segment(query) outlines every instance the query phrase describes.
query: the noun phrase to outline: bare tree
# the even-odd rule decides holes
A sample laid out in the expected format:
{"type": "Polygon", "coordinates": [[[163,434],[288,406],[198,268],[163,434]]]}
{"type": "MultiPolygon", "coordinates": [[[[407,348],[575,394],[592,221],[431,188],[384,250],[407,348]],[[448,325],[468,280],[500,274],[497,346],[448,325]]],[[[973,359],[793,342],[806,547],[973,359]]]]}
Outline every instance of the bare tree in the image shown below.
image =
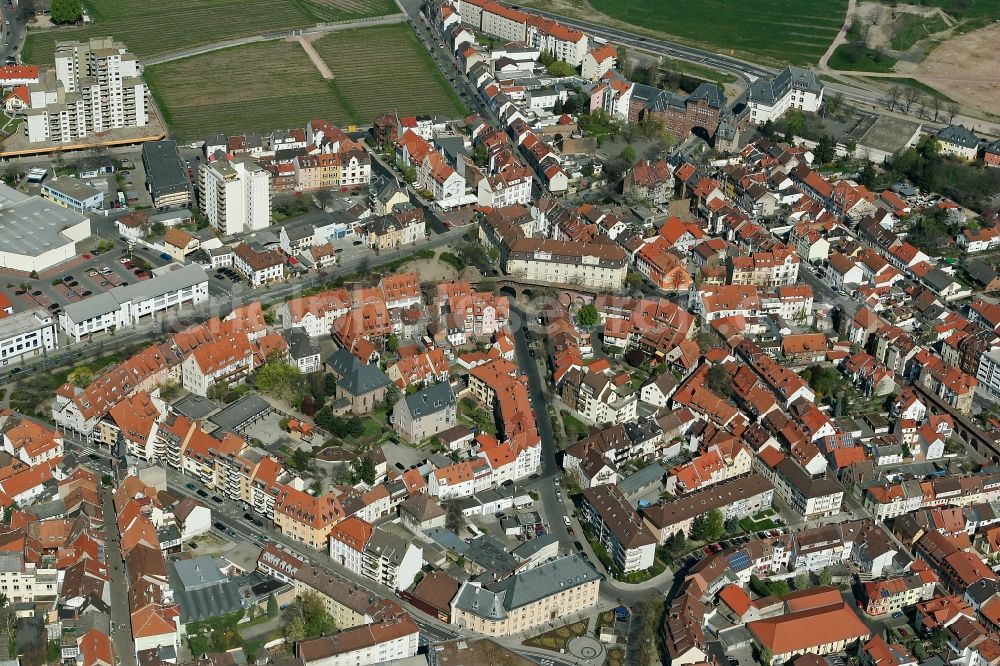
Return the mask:
{"type": "Polygon", "coordinates": [[[333,193],[327,188],[323,188],[314,192],[314,198],[318,208],[323,210],[333,201],[333,193]]]}
{"type": "Polygon", "coordinates": [[[881,6],[875,5],[872,11],[868,14],[867,19],[868,25],[873,28],[879,24],[882,20],[883,16],[883,11],[881,6]]]}
{"type": "Polygon", "coordinates": [[[942,106],[942,102],[939,97],[935,96],[932,96],[931,101],[930,108],[933,114],[933,121],[938,123],[938,121],[942,106]]]}
{"type": "Polygon", "coordinates": [[[904,113],[910,114],[909,113],[913,105],[920,97],[920,92],[916,89],[911,87],[907,87],[903,90],[902,99],[904,107],[904,113]]]}
{"type": "Polygon", "coordinates": [[[953,123],[955,118],[958,114],[960,110],[959,105],[955,102],[950,102],[947,107],[948,122],[951,124],[953,123]]]}
{"type": "Polygon", "coordinates": [[[900,86],[896,85],[891,85],[887,92],[888,102],[888,107],[890,110],[894,110],[903,92],[900,86]]]}
{"type": "Polygon", "coordinates": [[[844,107],[844,97],[842,93],[838,92],[835,92],[825,98],[825,102],[827,109],[832,116],[836,117],[840,114],[844,107]]]}
{"type": "Polygon", "coordinates": [[[929,115],[927,105],[927,101],[925,97],[921,96],[916,100],[914,107],[914,115],[920,118],[928,118],[929,120],[929,115]]]}

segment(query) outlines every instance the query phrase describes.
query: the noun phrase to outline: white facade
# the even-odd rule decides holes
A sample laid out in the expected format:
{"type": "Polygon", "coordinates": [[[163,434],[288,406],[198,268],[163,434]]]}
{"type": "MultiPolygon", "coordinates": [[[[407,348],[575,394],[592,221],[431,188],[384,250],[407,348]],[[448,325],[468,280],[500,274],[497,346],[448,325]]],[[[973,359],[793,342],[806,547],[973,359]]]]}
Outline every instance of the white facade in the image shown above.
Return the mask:
{"type": "Polygon", "coordinates": [[[26,112],[25,130],[29,142],[49,141],[69,144],[89,134],[125,127],[142,127],[149,123],[147,100],[149,92],[141,77],[142,67],[137,58],[110,37],[91,39],[88,43],[74,42],[61,44],[54,56],[54,71],[46,72],[30,95],[30,108],[26,112]]]}
{"type": "Polygon", "coordinates": [[[18,357],[27,354],[35,355],[58,348],[58,338],[56,330],[56,322],[51,315],[39,307],[29,311],[7,316],[0,320],[0,364],[5,365],[18,357]]]}
{"type": "Polygon", "coordinates": [[[111,329],[129,328],[135,326],[141,318],[181,306],[187,303],[196,304],[208,300],[208,277],[203,268],[195,263],[144,281],[114,289],[79,302],[68,304],[59,317],[60,328],[77,342],[88,335],[111,329]]]}
{"type": "Polygon", "coordinates": [[[780,118],[787,111],[793,109],[816,113],[822,104],[824,91],[823,85],[811,71],[789,66],[772,79],[761,78],[751,84],[748,99],[751,121],[759,124],[780,118]]]}
{"type": "Polygon", "coordinates": [[[251,160],[236,159],[232,161],[224,160],[203,163],[199,169],[201,208],[211,224],[224,235],[231,235],[259,230],[268,227],[271,220],[270,173],[251,160]]]}
{"type": "Polygon", "coordinates": [[[340,653],[317,659],[303,659],[304,666],[366,666],[393,663],[397,660],[407,659],[416,655],[419,647],[419,631],[414,623],[413,632],[384,641],[366,645],[357,649],[340,653]]]}

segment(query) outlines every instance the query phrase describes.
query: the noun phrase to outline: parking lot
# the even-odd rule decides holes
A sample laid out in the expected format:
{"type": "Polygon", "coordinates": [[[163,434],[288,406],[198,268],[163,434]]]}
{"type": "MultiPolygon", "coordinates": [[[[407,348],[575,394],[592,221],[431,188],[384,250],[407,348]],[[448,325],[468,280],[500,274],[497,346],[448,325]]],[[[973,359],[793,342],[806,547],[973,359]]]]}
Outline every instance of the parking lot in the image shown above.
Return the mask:
{"type": "Polygon", "coordinates": [[[15,281],[12,277],[8,283],[8,289],[13,295],[13,301],[22,304],[18,311],[39,307],[58,315],[67,304],[81,301],[116,287],[148,279],[151,275],[127,256],[110,252],[96,255],[86,252],[75,266],[65,267],[37,279],[23,279],[15,281]]]}

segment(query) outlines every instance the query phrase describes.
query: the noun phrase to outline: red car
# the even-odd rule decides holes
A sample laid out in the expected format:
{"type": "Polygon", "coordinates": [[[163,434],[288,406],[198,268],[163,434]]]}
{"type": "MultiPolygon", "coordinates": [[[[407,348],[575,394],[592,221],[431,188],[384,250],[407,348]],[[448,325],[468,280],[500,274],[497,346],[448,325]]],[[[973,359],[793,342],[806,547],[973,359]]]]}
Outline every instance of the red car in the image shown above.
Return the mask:
{"type": "Polygon", "coordinates": [[[713,549],[712,551],[711,546],[706,545],[703,549],[703,551],[706,555],[710,555],[713,554],[713,549]]]}

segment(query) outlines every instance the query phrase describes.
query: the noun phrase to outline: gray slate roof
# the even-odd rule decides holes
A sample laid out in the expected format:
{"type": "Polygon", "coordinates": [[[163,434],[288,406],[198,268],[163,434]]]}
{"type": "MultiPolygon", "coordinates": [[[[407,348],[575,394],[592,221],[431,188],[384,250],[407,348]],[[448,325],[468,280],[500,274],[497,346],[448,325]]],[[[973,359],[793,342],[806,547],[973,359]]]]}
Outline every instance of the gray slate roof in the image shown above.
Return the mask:
{"type": "Polygon", "coordinates": [[[428,387],[422,390],[404,397],[406,407],[413,419],[419,419],[439,412],[455,405],[456,400],[450,384],[446,381],[428,387]]]}
{"type": "Polygon", "coordinates": [[[345,348],[341,348],[327,359],[327,363],[340,377],[337,384],[353,396],[359,396],[388,386],[392,381],[377,366],[365,364],[345,348]]]}
{"type": "Polygon", "coordinates": [[[802,90],[818,94],[823,90],[823,85],[812,71],[792,66],[788,66],[773,79],[761,78],[750,84],[749,91],[749,101],[771,106],[791,89],[802,90]]]}
{"type": "Polygon", "coordinates": [[[973,148],[979,145],[980,139],[970,130],[963,125],[951,125],[942,129],[938,132],[937,137],[940,141],[966,148],[973,148]]]}

